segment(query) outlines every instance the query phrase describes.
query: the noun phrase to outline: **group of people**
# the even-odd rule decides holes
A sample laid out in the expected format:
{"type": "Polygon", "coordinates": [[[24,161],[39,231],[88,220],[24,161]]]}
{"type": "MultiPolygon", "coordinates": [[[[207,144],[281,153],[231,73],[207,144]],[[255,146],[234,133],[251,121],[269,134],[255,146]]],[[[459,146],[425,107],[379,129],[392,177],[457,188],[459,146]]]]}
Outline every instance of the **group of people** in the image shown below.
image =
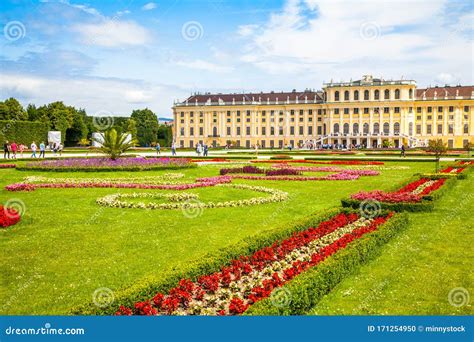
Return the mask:
{"type": "Polygon", "coordinates": [[[4,155],[4,159],[16,159],[17,157],[17,151],[18,153],[19,151],[21,159],[23,157],[23,153],[27,148],[28,147],[23,144],[18,144],[14,142],[9,143],[9,141],[5,141],[3,145],[4,155]]]}
{"type": "Polygon", "coordinates": [[[208,152],[209,148],[207,144],[203,144],[199,143],[196,146],[196,152],[198,156],[201,156],[201,152],[203,156],[208,156],[208,152]]]}
{"type": "MultiPolygon", "coordinates": [[[[27,146],[23,144],[18,144],[14,142],[5,141],[3,145],[4,155],[4,159],[16,159],[19,152],[21,158],[23,158],[24,151],[29,150],[27,146]]],[[[45,158],[46,145],[43,141],[38,146],[34,140],[30,146],[31,153],[31,158],[45,158]],[[39,157],[37,153],[39,149],[39,157]]],[[[59,154],[61,157],[63,149],[63,145],[60,143],[52,143],[50,146],[51,151],[53,151],[55,155],[59,154]]]]}

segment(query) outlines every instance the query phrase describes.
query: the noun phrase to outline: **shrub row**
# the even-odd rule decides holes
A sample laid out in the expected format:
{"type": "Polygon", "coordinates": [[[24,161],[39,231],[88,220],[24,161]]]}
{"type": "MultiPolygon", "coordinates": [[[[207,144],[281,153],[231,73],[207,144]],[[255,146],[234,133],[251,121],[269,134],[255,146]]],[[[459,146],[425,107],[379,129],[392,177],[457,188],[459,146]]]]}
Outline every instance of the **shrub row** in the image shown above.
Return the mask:
{"type": "Polygon", "coordinates": [[[349,212],[349,209],[339,208],[335,208],[327,211],[323,214],[314,214],[307,217],[290,226],[281,227],[266,231],[244,239],[235,244],[206,255],[199,259],[170,269],[159,277],[153,276],[144,277],[131,286],[120,290],[114,291],[114,303],[106,308],[99,308],[91,302],[83,304],[71,309],[70,314],[89,315],[110,315],[115,313],[118,309],[119,305],[124,305],[132,308],[136,302],[151,298],[158,292],[166,293],[172,288],[176,286],[181,279],[189,279],[196,281],[199,276],[220,271],[223,266],[229,265],[231,261],[242,256],[248,256],[260,249],[271,245],[276,242],[289,238],[292,234],[306,229],[328,219],[341,212],[349,212]]]}
{"type": "Polygon", "coordinates": [[[435,162],[435,159],[430,157],[421,159],[422,158],[412,158],[408,157],[404,158],[396,157],[398,158],[382,158],[378,157],[378,158],[374,157],[374,158],[343,157],[339,157],[331,156],[331,158],[317,157],[305,157],[306,160],[346,160],[351,161],[349,160],[371,161],[387,161],[408,162],[435,162]]]}
{"type": "Polygon", "coordinates": [[[266,298],[254,304],[247,310],[246,315],[302,315],[311,309],[344,278],[357,272],[363,264],[379,255],[383,246],[387,242],[400,231],[406,228],[408,223],[408,215],[405,213],[395,215],[376,230],[352,242],[345,248],[337,252],[332,256],[315,267],[308,270],[299,275],[283,286],[285,292],[289,294],[288,305],[273,305],[271,297],[266,298]]]}
{"type": "Polygon", "coordinates": [[[146,171],[169,170],[178,170],[192,168],[197,168],[197,164],[191,163],[189,165],[175,166],[162,166],[158,165],[152,166],[145,166],[116,167],[80,168],[57,168],[37,166],[17,165],[16,169],[20,171],[30,171],[53,172],[94,172],[131,171],[129,172],[138,171],[146,171]]]}
{"type": "Polygon", "coordinates": [[[40,142],[47,140],[47,136],[49,128],[47,124],[40,122],[21,121],[13,120],[0,120],[0,142],[6,140],[24,144],[28,146],[34,141],[39,145],[40,142]]]}

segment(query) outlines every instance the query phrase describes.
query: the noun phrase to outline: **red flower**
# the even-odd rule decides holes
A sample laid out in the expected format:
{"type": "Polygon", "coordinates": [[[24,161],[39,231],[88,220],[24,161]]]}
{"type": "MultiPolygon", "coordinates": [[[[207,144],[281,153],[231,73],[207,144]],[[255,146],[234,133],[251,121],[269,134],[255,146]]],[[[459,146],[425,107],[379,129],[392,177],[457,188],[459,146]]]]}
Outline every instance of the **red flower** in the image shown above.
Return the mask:
{"type": "Polygon", "coordinates": [[[230,303],[229,308],[229,313],[232,314],[240,314],[246,311],[248,307],[248,305],[244,304],[244,302],[239,298],[233,298],[230,303]]]}
{"type": "Polygon", "coordinates": [[[19,212],[12,208],[2,207],[4,206],[0,205],[0,227],[5,228],[14,225],[20,221],[21,217],[19,213],[19,212]]]}
{"type": "Polygon", "coordinates": [[[115,314],[115,315],[119,316],[121,315],[125,316],[129,316],[133,313],[131,309],[122,305],[121,305],[119,309],[115,314]]]}

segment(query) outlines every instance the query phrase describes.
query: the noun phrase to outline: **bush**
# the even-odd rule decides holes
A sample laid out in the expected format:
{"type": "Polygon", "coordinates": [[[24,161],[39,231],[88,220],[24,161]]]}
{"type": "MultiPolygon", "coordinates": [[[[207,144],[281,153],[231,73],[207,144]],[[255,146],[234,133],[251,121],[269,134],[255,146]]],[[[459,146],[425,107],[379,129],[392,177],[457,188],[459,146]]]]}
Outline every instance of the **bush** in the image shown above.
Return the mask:
{"type": "Polygon", "coordinates": [[[406,228],[408,221],[408,215],[406,213],[395,215],[388,221],[382,225],[376,230],[352,242],[346,247],[327,259],[317,266],[302,273],[283,286],[291,296],[291,300],[287,306],[276,306],[272,304],[272,297],[266,298],[254,304],[246,311],[245,315],[303,315],[312,308],[344,278],[355,273],[363,264],[379,255],[382,247],[387,242],[400,231],[406,228]]]}
{"type": "Polygon", "coordinates": [[[244,239],[238,243],[209,254],[195,261],[189,262],[180,267],[174,267],[170,269],[158,278],[154,276],[145,277],[137,281],[131,286],[114,292],[114,296],[115,300],[114,305],[104,308],[100,308],[90,302],[71,309],[70,314],[89,315],[110,315],[115,313],[118,309],[119,305],[133,307],[136,302],[151,298],[158,292],[164,293],[176,286],[181,279],[190,279],[194,281],[200,276],[206,274],[210,274],[221,270],[222,267],[228,265],[231,261],[240,257],[253,254],[257,250],[271,245],[276,242],[288,238],[294,233],[307,229],[308,227],[315,226],[341,212],[349,212],[348,209],[333,208],[322,214],[314,214],[309,216],[290,226],[286,226],[274,229],[270,231],[260,233],[244,239]]]}
{"type": "Polygon", "coordinates": [[[282,159],[287,160],[294,159],[290,156],[285,154],[280,154],[272,156],[271,155],[270,159],[275,160],[280,160],[282,159]]]}
{"type": "Polygon", "coordinates": [[[24,144],[28,146],[34,141],[38,144],[42,141],[46,141],[49,127],[46,123],[38,122],[23,121],[7,120],[0,120],[0,139],[2,142],[6,140],[24,144]]]}

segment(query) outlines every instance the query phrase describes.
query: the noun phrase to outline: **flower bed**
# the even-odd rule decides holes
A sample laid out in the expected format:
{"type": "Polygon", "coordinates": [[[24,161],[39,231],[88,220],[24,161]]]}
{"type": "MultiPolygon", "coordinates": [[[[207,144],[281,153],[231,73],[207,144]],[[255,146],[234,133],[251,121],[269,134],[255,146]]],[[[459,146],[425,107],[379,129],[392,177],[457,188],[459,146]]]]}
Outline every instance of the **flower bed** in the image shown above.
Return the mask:
{"type": "Polygon", "coordinates": [[[0,206],[0,227],[5,228],[14,225],[20,221],[21,217],[19,213],[19,212],[12,208],[8,208],[1,205],[0,206]]]}
{"type": "Polygon", "coordinates": [[[326,221],[321,222],[317,227],[312,227],[294,234],[289,238],[258,250],[250,256],[243,256],[233,260],[219,272],[199,276],[193,281],[189,279],[181,279],[176,286],[166,293],[157,293],[145,300],[137,302],[131,307],[121,305],[116,315],[155,315],[159,314],[186,315],[192,314],[209,315],[236,315],[244,313],[250,306],[271,295],[272,291],[290,281],[300,274],[323,262],[329,257],[348,246],[348,244],[375,230],[392,217],[391,212],[372,219],[364,219],[353,213],[341,213],[326,221]]]}
{"type": "MultiPolygon", "coordinates": [[[[356,180],[360,178],[360,176],[374,176],[379,175],[379,172],[372,170],[350,170],[338,169],[339,173],[332,174],[325,176],[311,176],[297,175],[301,172],[300,168],[293,169],[292,167],[281,167],[279,172],[273,172],[271,173],[267,171],[265,176],[252,175],[230,174],[226,175],[229,177],[239,179],[253,180],[284,181],[313,181],[336,180],[356,180]],[[280,175],[271,175],[273,174],[282,174],[280,175]]],[[[327,172],[326,168],[324,171],[327,172]]]]}
{"type": "Polygon", "coordinates": [[[95,182],[86,182],[42,183],[35,184],[25,183],[19,183],[8,185],[4,188],[8,191],[32,191],[38,188],[116,188],[139,189],[150,189],[173,190],[183,190],[204,187],[214,186],[218,184],[227,183],[231,183],[231,178],[227,176],[219,176],[221,177],[198,178],[195,183],[167,184],[128,183],[102,182],[103,181],[95,182]]]}
{"type": "Polygon", "coordinates": [[[127,194],[114,194],[105,196],[96,200],[97,204],[103,206],[121,208],[150,209],[179,209],[202,208],[218,208],[229,207],[250,206],[285,201],[288,197],[287,193],[279,190],[257,186],[253,186],[242,184],[218,184],[215,186],[243,189],[270,194],[272,196],[266,197],[258,197],[241,200],[234,200],[222,202],[202,202],[198,200],[199,196],[195,194],[188,193],[174,194],[135,193],[127,194]],[[156,198],[165,198],[175,203],[135,202],[121,201],[125,198],[147,198],[151,199],[156,198]]]}
{"type": "Polygon", "coordinates": [[[23,183],[35,184],[36,183],[132,183],[155,184],[183,184],[175,181],[185,176],[181,173],[167,173],[160,176],[152,176],[130,177],[99,178],[58,178],[39,176],[28,176],[23,179],[23,183]]]}
{"type": "Polygon", "coordinates": [[[177,169],[197,167],[190,159],[182,158],[147,158],[139,157],[133,158],[122,158],[115,160],[107,158],[69,158],[57,160],[47,160],[28,163],[27,166],[17,167],[18,170],[53,171],[135,171],[153,170],[162,169],[177,169]]]}
{"type": "Polygon", "coordinates": [[[296,160],[252,160],[249,162],[256,163],[273,163],[277,164],[278,163],[282,164],[295,163],[318,164],[343,165],[384,165],[384,162],[376,161],[372,161],[350,160],[346,161],[338,160],[326,161],[322,161],[307,159],[298,159],[296,160]]]}
{"type": "Polygon", "coordinates": [[[0,163],[0,169],[7,168],[16,168],[16,165],[14,164],[4,164],[0,163]]]}

